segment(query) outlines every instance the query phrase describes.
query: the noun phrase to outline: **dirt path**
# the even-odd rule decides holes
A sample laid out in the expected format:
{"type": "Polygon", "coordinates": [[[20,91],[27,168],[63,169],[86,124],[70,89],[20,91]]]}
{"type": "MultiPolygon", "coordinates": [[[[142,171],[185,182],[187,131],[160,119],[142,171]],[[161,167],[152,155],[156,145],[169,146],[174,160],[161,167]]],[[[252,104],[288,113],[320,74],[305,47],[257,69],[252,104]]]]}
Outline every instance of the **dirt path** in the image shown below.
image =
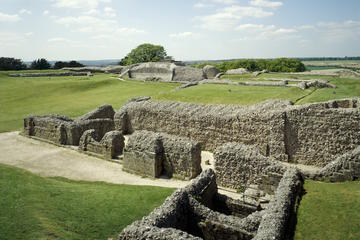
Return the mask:
{"type": "Polygon", "coordinates": [[[118,184],[141,185],[147,185],[165,187],[179,188],[184,186],[189,182],[185,181],[162,179],[154,179],[144,178],[124,172],[120,164],[110,162],[86,155],[69,148],[60,147],[21,136],[16,132],[10,132],[8,133],[0,133],[0,163],[18,167],[40,175],[53,177],[58,176],[74,180],[95,181],[101,181],[118,184]]]}

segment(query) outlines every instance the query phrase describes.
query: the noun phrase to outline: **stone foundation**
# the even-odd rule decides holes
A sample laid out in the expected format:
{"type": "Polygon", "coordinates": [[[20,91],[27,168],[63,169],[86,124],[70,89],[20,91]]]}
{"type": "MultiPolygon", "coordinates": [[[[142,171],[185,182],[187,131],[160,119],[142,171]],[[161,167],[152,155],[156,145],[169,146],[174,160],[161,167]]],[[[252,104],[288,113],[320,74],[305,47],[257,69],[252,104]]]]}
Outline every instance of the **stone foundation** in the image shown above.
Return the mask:
{"type": "Polygon", "coordinates": [[[221,239],[238,239],[242,240],[259,239],[276,239],[283,240],[294,229],[292,219],[296,210],[296,202],[302,194],[302,177],[295,171],[290,171],[286,172],[278,187],[274,200],[270,203],[272,207],[265,210],[260,209],[255,206],[249,206],[247,209],[240,200],[232,201],[232,206],[227,206],[228,201],[223,201],[219,204],[220,195],[217,191],[216,177],[214,172],[210,169],[205,171],[185,188],[178,190],[165,200],[163,204],[141,220],[135,222],[124,229],[119,236],[118,240],[139,239],[221,239]],[[230,214],[226,215],[222,211],[230,208],[235,209],[243,209],[243,214],[233,215],[230,214]]]}
{"type": "Polygon", "coordinates": [[[157,132],[163,132],[174,135],[186,137],[199,142],[204,150],[213,151],[218,147],[228,142],[234,142],[256,146],[262,155],[271,157],[277,160],[323,167],[333,160],[339,155],[354,149],[359,144],[360,134],[360,111],[358,99],[346,99],[319,103],[295,106],[286,101],[267,101],[263,103],[251,106],[225,105],[209,105],[173,102],[167,102],[147,100],[129,102],[115,114],[115,128],[124,133],[131,133],[136,130],[145,130],[157,132]]]}
{"type": "Polygon", "coordinates": [[[114,158],[123,153],[124,143],[124,138],[120,131],[111,131],[106,133],[100,142],[95,140],[96,136],[96,130],[92,129],[84,132],[84,133],[80,139],[79,148],[80,151],[87,152],[100,156],[107,160],[110,160],[114,158]]]}
{"type": "Polygon", "coordinates": [[[173,136],[168,134],[150,132],[148,131],[137,131],[129,137],[129,140],[124,152],[124,169],[138,174],[153,177],[158,177],[161,175],[165,175],[169,177],[174,177],[182,179],[190,179],[196,177],[201,171],[201,148],[199,143],[190,140],[182,137],[173,136]]]}
{"type": "Polygon", "coordinates": [[[94,136],[96,141],[100,141],[105,134],[110,131],[114,130],[114,123],[113,119],[107,118],[102,118],[103,110],[108,111],[109,107],[100,107],[98,112],[97,110],[85,115],[77,120],[73,120],[68,118],[64,116],[57,115],[37,116],[30,116],[24,119],[24,135],[38,138],[46,140],[52,142],[56,144],[67,145],[71,145],[78,146],[81,137],[83,133],[87,130],[94,129],[96,133],[94,136]]]}

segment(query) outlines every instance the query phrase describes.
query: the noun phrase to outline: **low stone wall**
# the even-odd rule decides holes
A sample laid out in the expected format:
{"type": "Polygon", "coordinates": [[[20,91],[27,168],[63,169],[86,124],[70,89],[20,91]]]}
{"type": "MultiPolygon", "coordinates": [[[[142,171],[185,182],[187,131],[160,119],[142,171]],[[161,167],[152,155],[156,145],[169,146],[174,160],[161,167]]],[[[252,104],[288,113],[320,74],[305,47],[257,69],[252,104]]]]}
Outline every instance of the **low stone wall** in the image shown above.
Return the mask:
{"type": "Polygon", "coordinates": [[[295,106],[286,101],[267,101],[263,103],[250,106],[226,105],[209,105],[173,102],[168,101],[164,102],[148,100],[127,102],[115,115],[115,128],[124,133],[130,133],[136,130],[145,130],[157,132],[162,132],[174,135],[183,136],[199,142],[204,150],[214,151],[217,147],[229,142],[235,142],[250,145],[255,145],[263,155],[271,157],[277,160],[323,167],[340,155],[355,148],[360,138],[360,111],[358,99],[347,99],[319,103],[295,106]]]}
{"type": "MultiPolygon", "coordinates": [[[[24,119],[24,134],[27,136],[31,136],[46,140],[57,144],[78,146],[81,137],[83,133],[87,130],[94,129],[96,133],[95,139],[98,141],[108,132],[114,130],[114,123],[113,119],[107,118],[100,118],[102,114],[104,112],[101,110],[96,110],[91,113],[79,118],[80,119],[74,120],[70,119],[64,116],[55,115],[37,116],[29,116],[24,119]],[[99,118],[94,119],[92,118],[96,116],[99,118]]],[[[108,109],[108,107],[100,108],[98,109],[108,109]]]]}
{"type": "Polygon", "coordinates": [[[228,143],[217,148],[214,154],[215,164],[215,168],[217,175],[217,181],[219,185],[230,188],[241,190],[245,190],[250,185],[260,183],[260,185],[265,185],[261,188],[268,192],[273,193],[277,186],[283,174],[280,174],[275,173],[270,170],[277,168],[283,173],[285,169],[274,161],[273,159],[266,157],[260,153],[256,147],[235,143],[228,143]]]}
{"type": "Polygon", "coordinates": [[[172,136],[168,134],[145,131],[137,131],[129,137],[129,140],[124,153],[124,169],[128,171],[151,177],[158,177],[161,175],[165,175],[169,177],[174,177],[182,179],[191,179],[197,176],[201,171],[201,149],[200,144],[183,137],[172,136]]]}
{"type": "Polygon", "coordinates": [[[124,143],[124,138],[120,131],[111,131],[106,133],[99,143],[95,140],[96,136],[96,131],[93,129],[84,132],[81,138],[80,137],[79,150],[81,151],[93,153],[100,156],[104,157],[106,160],[110,160],[114,158],[118,155],[123,153],[124,143]]]}
{"type": "Polygon", "coordinates": [[[360,146],[352,151],[346,153],[330,163],[320,170],[314,177],[317,180],[335,182],[346,181],[350,181],[360,179],[360,146]]]}
{"type": "Polygon", "coordinates": [[[292,239],[295,228],[297,208],[302,196],[303,192],[303,180],[301,174],[297,170],[291,169],[286,172],[280,182],[278,187],[274,198],[269,204],[263,215],[256,235],[254,240],[271,240],[275,239],[279,240],[288,239],[292,239]]]}
{"type": "Polygon", "coordinates": [[[155,133],[143,131],[138,131],[140,132],[136,132],[129,137],[127,144],[124,150],[123,165],[123,170],[141,175],[157,178],[162,174],[162,164],[164,157],[164,151],[160,135],[155,133]]]}
{"type": "Polygon", "coordinates": [[[89,72],[48,72],[46,73],[25,73],[13,74],[9,74],[10,77],[54,77],[71,76],[90,76],[89,72]]]}
{"type": "Polygon", "coordinates": [[[88,113],[87,113],[79,118],[77,119],[80,121],[94,119],[103,119],[105,118],[110,119],[114,119],[115,112],[112,106],[107,104],[105,104],[88,113]]]}
{"type": "Polygon", "coordinates": [[[222,240],[233,239],[245,240],[256,239],[277,239],[281,240],[292,233],[294,221],[292,221],[294,210],[302,192],[302,179],[298,172],[292,170],[285,173],[284,177],[281,181],[271,206],[266,210],[254,209],[246,214],[242,217],[231,215],[226,215],[220,212],[213,210],[217,197],[216,177],[213,171],[210,169],[203,172],[186,187],[175,192],[171,196],[167,198],[163,204],[141,220],[137,221],[123,229],[118,238],[119,240],[138,239],[209,239],[218,239],[222,240]]]}

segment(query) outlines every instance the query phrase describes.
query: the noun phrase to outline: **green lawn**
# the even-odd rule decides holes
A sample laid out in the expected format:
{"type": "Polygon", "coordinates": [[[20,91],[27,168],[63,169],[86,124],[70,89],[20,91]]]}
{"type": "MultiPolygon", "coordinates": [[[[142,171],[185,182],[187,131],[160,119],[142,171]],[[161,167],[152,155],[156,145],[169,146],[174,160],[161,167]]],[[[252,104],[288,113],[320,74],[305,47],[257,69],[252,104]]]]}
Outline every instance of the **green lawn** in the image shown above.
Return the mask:
{"type": "Polygon", "coordinates": [[[311,181],[306,181],[305,186],[306,194],[301,201],[298,213],[298,222],[296,227],[295,240],[356,240],[360,239],[360,181],[341,183],[327,183],[311,181]]]}
{"type": "MultiPolygon", "coordinates": [[[[243,86],[219,85],[201,85],[177,91],[173,91],[180,84],[131,81],[119,81],[115,75],[105,74],[97,74],[93,77],[51,77],[29,78],[14,78],[8,77],[8,72],[0,72],[0,132],[22,129],[22,119],[29,114],[40,114],[57,113],[75,117],[85,113],[104,103],[112,104],[115,109],[120,108],[128,99],[139,96],[151,96],[156,99],[163,100],[172,100],[201,103],[228,104],[254,104],[269,99],[287,99],[299,103],[306,103],[355,96],[360,96],[360,80],[331,78],[331,82],[337,85],[338,89],[320,89],[313,92],[313,89],[303,90],[297,88],[281,87],[243,86]]],[[[273,77],[295,77],[285,74],[263,74],[258,78],[273,77]]],[[[240,76],[231,76],[234,81],[240,76]]],[[[301,76],[301,78],[309,78],[309,76],[301,76]]]]}
{"type": "Polygon", "coordinates": [[[172,193],[173,189],[154,187],[115,185],[99,182],[95,183],[72,181],[60,178],[44,178],[19,169],[0,164],[0,240],[10,239],[103,239],[114,238],[124,227],[152,211],[156,207],[162,204],[165,198],[172,193]]]}

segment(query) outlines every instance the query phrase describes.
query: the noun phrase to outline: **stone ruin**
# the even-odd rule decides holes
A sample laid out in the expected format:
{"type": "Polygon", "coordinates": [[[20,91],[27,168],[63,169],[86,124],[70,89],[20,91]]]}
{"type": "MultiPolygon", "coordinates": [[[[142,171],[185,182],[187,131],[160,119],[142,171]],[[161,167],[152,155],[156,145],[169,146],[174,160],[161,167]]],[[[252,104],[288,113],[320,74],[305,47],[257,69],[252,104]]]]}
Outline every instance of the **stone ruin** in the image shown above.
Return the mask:
{"type": "Polygon", "coordinates": [[[146,131],[137,131],[130,136],[124,152],[123,163],[123,169],[130,172],[151,177],[161,177],[159,176],[175,177],[181,179],[191,179],[197,176],[201,171],[201,149],[199,143],[183,137],[179,137],[161,133],[157,133],[146,131]]]}
{"type": "Polygon", "coordinates": [[[124,141],[124,137],[121,132],[117,131],[112,131],[105,133],[104,137],[99,141],[97,141],[98,137],[97,136],[97,132],[93,129],[84,132],[80,139],[79,146],[79,150],[90,154],[104,158],[107,160],[115,159],[115,158],[123,153],[124,145],[125,145],[124,141]]]}
{"type": "Polygon", "coordinates": [[[91,72],[48,72],[46,73],[23,73],[13,74],[9,74],[10,77],[54,77],[71,76],[92,76],[91,72]]]}
{"type": "Polygon", "coordinates": [[[353,150],[359,145],[360,133],[360,104],[359,99],[352,99],[336,100],[320,103],[293,106],[289,101],[269,101],[251,106],[225,105],[209,105],[163,101],[154,101],[148,98],[130,101],[121,108],[114,116],[115,129],[129,135],[134,131],[143,130],[159,132],[185,137],[200,143],[203,150],[213,151],[218,147],[229,142],[241,143],[247,145],[252,145],[258,148],[261,154],[279,161],[324,167],[339,156],[353,150]]]}
{"type": "Polygon", "coordinates": [[[48,141],[56,144],[65,145],[71,145],[78,146],[82,135],[86,130],[94,129],[96,134],[94,134],[95,140],[100,141],[107,132],[114,130],[114,111],[111,105],[104,105],[89,113],[79,118],[74,120],[64,116],[56,115],[34,116],[29,116],[24,119],[24,135],[48,141]]]}
{"type": "Polygon", "coordinates": [[[206,66],[202,69],[191,67],[179,65],[169,62],[150,62],[146,63],[136,64],[130,66],[124,67],[120,75],[120,78],[127,79],[132,79],[148,81],[178,82],[196,82],[200,81],[204,79],[213,78],[219,73],[219,70],[211,66],[206,66]]]}
{"type": "Polygon", "coordinates": [[[296,170],[289,170],[284,173],[277,187],[275,195],[265,209],[260,206],[247,203],[241,200],[232,199],[219,193],[218,194],[216,178],[214,171],[210,169],[204,172],[187,186],[174,192],[171,196],[167,198],[163,204],[141,220],[135,222],[124,229],[120,234],[118,240],[141,239],[216,239],[263,240],[278,239],[278,240],[291,238],[294,232],[297,207],[303,191],[303,180],[301,174],[296,170]]]}

